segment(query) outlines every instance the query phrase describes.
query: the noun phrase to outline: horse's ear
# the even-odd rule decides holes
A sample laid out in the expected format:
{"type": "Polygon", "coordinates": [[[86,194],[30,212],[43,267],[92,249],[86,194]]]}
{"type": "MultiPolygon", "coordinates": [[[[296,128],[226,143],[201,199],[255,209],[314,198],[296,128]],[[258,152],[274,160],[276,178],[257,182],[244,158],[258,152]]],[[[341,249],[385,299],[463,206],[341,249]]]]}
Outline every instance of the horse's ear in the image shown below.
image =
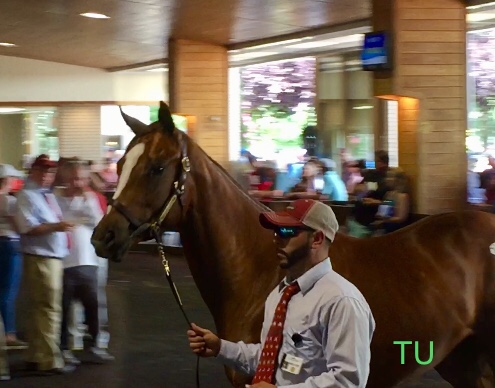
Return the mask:
{"type": "Polygon", "coordinates": [[[171,133],[174,131],[175,125],[172,118],[172,115],[168,106],[165,102],[161,101],[160,102],[160,106],[158,114],[159,121],[162,125],[164,130],[167,132],[171,133]]]}
{"type": "Polygon", "coordinates": [[[137,119],[134,118],[124,113],[121,106],[119,106],[120,111],[123,118],[126,123],[137,136],[138,136],[142,135],[151,131],[150,127],[137,119]]]}

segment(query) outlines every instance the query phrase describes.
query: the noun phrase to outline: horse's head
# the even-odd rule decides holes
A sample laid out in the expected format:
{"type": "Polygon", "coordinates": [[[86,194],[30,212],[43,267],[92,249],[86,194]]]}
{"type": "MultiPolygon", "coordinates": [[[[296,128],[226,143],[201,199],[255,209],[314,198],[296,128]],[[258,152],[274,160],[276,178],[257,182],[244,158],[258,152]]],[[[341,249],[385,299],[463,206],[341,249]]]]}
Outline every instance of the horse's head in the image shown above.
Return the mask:
{"type": "Polygon", "coordinates": [[[159,112],[159,121],[148,125],[121,112],[124,120],[136,135],[129,145],[124,155],[118,163],[119,182],[107,213],[94,230],[92,241],[98,255],[119,262],[132,243],[143,240],[143,236],[149,236],[151,225],[160,225],[167,229],[174,229],[178,227],[187,206],[189,161],[187,154],[188,137],[175,128],[170,110],[166,104],[161,101],[159,112]]]}

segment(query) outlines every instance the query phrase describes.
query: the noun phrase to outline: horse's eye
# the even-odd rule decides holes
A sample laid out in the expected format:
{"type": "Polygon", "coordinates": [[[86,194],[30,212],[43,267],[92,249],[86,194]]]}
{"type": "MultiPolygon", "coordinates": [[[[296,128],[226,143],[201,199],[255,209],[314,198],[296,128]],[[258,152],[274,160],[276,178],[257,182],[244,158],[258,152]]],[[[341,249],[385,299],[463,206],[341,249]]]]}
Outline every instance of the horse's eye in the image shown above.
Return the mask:
{"type": "Polygon", "coordinates": [[[154,175],[159,175],[163,173],[164,169],[164,167],[162,166],[153,166],[151,169],[151,174],[154,175]]]}

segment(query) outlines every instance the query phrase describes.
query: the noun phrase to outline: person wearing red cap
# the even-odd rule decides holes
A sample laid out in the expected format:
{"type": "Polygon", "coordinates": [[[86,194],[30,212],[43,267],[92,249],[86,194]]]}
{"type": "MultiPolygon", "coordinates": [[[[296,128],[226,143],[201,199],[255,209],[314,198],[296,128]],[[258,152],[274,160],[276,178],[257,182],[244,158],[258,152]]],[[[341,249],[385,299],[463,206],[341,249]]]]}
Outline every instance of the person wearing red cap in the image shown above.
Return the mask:
{"type": "Polygon", "coordinates": [[[50,160],[47,155],[39,155],[31,166],[28,179],[24,188],[18,195],[17,209],[15,217],[21,237],[21,250],[24,256],[24,270],[31,310],[30,324],[26,331],[29,345],[26,356],[28,369],[36,370],[48,375],[55,374],[63,374],[74,371],[75,367],[71,365],[65,365],[59,346],[61,317],[62,281],[63,270],[62,261],[69,253],[70,238],[67,232],[74,226],[61,220],[61,211],[56,199],[50,189],[54,178],[56,163],[50,160]]]}
{"type": "Polygon", "coordinates": [[[328,251],[339,227],[334,213],[330,207],[320,202],[307,199],[295,200],[284,212],[269,212],[260,214],[260,223],[265,228],[273,230],[281,268],[287,269],[287,275],[268,297],[265,304],[265,317],[261,334],[261,343],[255,344],[235,343],[221,339],[210,331],[193,324],[192,330],[187,332],[191,349],[195,353],[205,357],[215,357],[228,366],[253,377],[252,388],[274,387],[285,388],[322,387],[365,387],[368,379],[371,355],[370,346],[375,327],[375,322],[370,308],[364,297],[356,287],[332,269],[328,251]]]}

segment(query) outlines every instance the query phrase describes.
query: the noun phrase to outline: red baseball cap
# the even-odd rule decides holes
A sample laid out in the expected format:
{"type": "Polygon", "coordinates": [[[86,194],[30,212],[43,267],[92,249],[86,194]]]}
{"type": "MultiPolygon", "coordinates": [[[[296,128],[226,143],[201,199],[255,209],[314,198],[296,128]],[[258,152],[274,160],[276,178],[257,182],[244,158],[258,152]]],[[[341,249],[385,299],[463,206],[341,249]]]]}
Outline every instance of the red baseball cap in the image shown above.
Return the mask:
{"type": "Polygon", "coordinates": [[[53,161],[50,160],[49,156],[45,154],[42,154],[37,157],[33,163],[32,162],[31,168],[35,168],[46,169],[53,168],[57,167],[57,163],[53,161]]]}
{"type": "Polygon", "coordinates": [[[259,219],[262,226],[267,229],[273,229],[277,227],[308,227],[317,231],[322,231],[329,240],[333,241],[336,234],[339,228],[339,224],[331,207],[319,201],[308,199],[300,199],[293,202],[287,207],[285,211],[279,212],[265,212],[260,214],[259,219]]]}

